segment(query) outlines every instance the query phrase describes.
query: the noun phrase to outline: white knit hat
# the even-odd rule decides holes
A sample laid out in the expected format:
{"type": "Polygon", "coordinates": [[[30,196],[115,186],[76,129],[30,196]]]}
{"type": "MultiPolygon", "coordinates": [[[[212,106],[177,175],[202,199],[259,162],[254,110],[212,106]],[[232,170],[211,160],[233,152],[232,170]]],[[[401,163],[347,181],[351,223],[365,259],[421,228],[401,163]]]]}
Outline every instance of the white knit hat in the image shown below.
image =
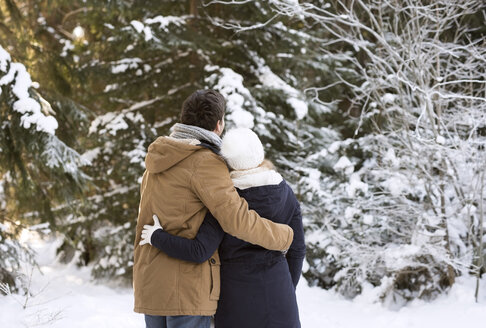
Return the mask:
{"type": "Polygon", "coordinates": [[[258,167],[264,161],[264,151],[262,143],[256,134],[251,130],[247,128],[236,128],[238,129],[233,129],[227,132],[223,139],[221,150],[221,152],[230,167],[235,170],[244,170],[258,167]]]}

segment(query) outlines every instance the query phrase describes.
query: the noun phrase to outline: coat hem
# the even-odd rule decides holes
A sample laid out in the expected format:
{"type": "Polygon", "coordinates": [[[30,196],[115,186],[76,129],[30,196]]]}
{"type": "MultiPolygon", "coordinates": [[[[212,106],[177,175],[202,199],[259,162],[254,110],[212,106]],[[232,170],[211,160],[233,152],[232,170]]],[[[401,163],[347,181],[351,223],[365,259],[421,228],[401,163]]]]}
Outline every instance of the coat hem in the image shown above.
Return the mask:
{"type": "Polygon", "coordinates": [[[159,310],[140,307],[135,307],[133,312],[150,315],[165,316],[177,316],[181,315],[202,316],[212,316],[215,314],[216,310],[159,310]]]}

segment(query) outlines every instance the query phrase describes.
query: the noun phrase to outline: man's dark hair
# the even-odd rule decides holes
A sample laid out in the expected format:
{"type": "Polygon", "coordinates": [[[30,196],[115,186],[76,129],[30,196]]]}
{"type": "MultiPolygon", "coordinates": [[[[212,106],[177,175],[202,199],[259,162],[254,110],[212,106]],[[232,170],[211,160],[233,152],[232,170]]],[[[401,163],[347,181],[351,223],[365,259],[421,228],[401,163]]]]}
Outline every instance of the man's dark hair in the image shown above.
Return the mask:
{"type": "Polygon", "coordinates": [[[216,128],[218,120],[222,120],[225,113],[226,102],[223,96],[215,90],[208,89],[206,90],[198,90],[191,94],[183,103],[181,112],[180,121],[183,124],[198,126],[207,130],[212,131],[216,128]]]}

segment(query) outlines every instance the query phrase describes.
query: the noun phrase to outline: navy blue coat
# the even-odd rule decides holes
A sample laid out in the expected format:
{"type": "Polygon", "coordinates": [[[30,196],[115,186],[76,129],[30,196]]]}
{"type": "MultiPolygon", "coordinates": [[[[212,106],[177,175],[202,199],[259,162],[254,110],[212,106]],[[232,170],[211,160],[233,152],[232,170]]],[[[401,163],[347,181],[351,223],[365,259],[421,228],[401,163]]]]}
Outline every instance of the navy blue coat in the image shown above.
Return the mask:
{"type": "Polygon", "coordinates": [[[277,251],[271,251],[224,233],[218,223],[210,213],[208,213],[195,239],[191,240],[171,235],[162,230],[155,231],[151,238],[151,244],[171,256],[184,260],[202,263],[208,260],[218,247],[221,261],[221,292],[215,319],[216,328],[246,328],[250,327],[265,328],[299,328],[300,324],[295,293],[295,288],[300,278],[305,252],[304,236],[300,206],[293,192],[286,182],[282,180],[281,184],[254,187],[238,191],[241,197],[246,199],[250,208],[256,211],[259,215],[275,222],[287,224],[294,230],[294,239],[286,256],[277,251]]]}

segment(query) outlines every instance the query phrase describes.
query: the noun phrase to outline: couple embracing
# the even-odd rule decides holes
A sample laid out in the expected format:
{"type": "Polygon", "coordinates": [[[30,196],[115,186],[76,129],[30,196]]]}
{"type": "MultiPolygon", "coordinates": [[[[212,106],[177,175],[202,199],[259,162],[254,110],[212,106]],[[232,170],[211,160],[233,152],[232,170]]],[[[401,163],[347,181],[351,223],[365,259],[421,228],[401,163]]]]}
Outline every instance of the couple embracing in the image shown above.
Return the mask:
{"type": "Polygon", "coordinates": [[[224,130],[225,101],[223,96],[214,90],[198,90],[188,97],[183,104],[179,123],[174,125],[170,136],[157,138],[149,147],[145,162],[146,168],[141,185],[141,195],[134,251],[134,281],[135,311],[144,314],[147,328],[209,328],[213,315],[216,328],[300,328],[295,289],[300,277],[305,251],[304,237],[300,207],[295,195],[270,162],[265,160],[263,147],[257,135],[248,129],[236,129],[228,131],[223,139],[219,138],[224,130]]]}

